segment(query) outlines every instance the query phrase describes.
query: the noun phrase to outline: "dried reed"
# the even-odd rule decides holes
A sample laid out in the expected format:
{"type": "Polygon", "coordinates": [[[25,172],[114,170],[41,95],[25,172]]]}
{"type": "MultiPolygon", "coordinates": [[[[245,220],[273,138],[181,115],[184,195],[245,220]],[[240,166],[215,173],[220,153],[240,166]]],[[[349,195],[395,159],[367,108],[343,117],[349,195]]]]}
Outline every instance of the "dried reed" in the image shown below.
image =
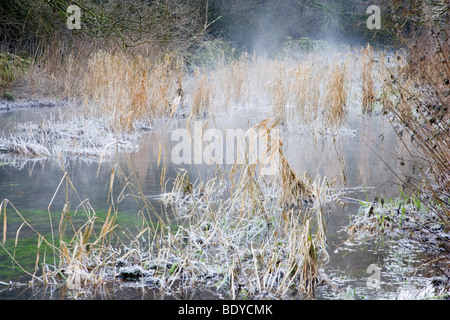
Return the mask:
{"type": "Polygon", "coordinates": [[[212,102],[212,91],[211,84],[206,73],[201,76],[199,71],[195,71],[195,77],[194,84],[195,82],[195,87],[192,100],[192,108],[191,113],[194,115],[198,115],[202,113],[207,110],[210,110],[212,102]]]}
{"type": "Polygon", "coordinates": [[[332,70],[325,95],[325,106],[327,107],[325,111],[325,124],[332,128],[339,128],[344,120],[346,115],[346,103],[347,99],[346,82],[346,65],[341,66],[335,65],[332,70]]]}
{"type": "Polygon", "coordinates": [[[375,100],[374,85],[372,76],[373,58],[374,60],[373,54],[373,50],[369,44],[365,49],[361,49],[362,63],[361,61],[362,69],[361,75],[362,87],[362,113],[368,113],[373,111],[374,104],[375,100]]]}
{"type": "Polygon", "coordinates": [[[112,115],[112,122],[120,129],[131,130],[135,121],[146,120],[169,115],[172,109],[172,103],[175,99],[180,88],[179,81],[181,71],[173,61],[172,57],[168,55],[162,62],[155,65],[141,56],[129,57],[123,53],[112,54],[105,52],[99,51],[90,58],[86,72],[83,78],[84,94],[88,97],[89,107],[85,106],[86,111],[96,114],[112,115]]]}

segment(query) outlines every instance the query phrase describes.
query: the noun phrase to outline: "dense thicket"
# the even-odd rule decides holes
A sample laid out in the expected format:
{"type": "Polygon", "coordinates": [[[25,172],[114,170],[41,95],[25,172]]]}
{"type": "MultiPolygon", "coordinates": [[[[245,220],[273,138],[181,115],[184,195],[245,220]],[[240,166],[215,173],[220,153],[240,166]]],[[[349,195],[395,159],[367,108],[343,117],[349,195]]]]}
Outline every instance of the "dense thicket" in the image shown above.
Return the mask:
{"type": "Polygon", "coordinates": [[[407,39],[422,29],[425,20],[429,17],[443,24],[448,20],[449,0],[411,0],[407,1],[391,0],[366,1],[350,0],[213,0],[210,3],[211,19],[219,19],[211,26],[210,31],[215,35],[220,35],[234,42],[240,46],[251,49],[260,47],[269,48],[277,47],[286,36],[290,36],[294,38],[307,37],[349,44],[364,44],[369,42],[373,45],[394,46],[404,44],[407,39]],[[366,23],[371,13],[366,13],[369,5],[376,5],[380,8],[381,16],[381,29],[368,29],[366,23]]]}
{"type": "Polygon", "coordinates": [[[32,51],[40,44],[56,40],[62,42],[73,36],[83,36],[92,39],[113,40],[125,47],[151,42],[166,47],[174,47],[183,48],[196,39],[204,29],[202,12],[203,6],[203,0],[165,0],[161,1],[141,0],[124,1],[114,0],[81,0],[77,1],[59,0],[9,0],[0,2],[0,40],[2,45],[32,51]],[[72,30],[67,27],[66,23],[71,14],[67,9],[73,3],[81,9],[81,28],[72,30]]]}
{"type": "Polygon", "coordinates": [[[206,35],[227,40],[236,46],[248,50],[259,49],[274,50],[289,36],[293,38],[307,37],[345,43],[381,45],[389,46],[403,44],[405,40],[421,29],[425,19],[429,17],[441,25],[448,23],[449,0],[411,0],[407,1],[391,0],[366,1],[352,0],[199,0],[133,0],[129,1],[107,0],[9,0],[0,2],[0,41],[9,52],[13,47],[33,51],[41,42],[55,37],[62,40],[75,35],[83,35],[96,39],[113,39],[123,46],[133,46],[145,42],[153,42],[164,48],[174,48],[181,50],[188,48],[206,35]],[[82,10],[82,28],[78,30],[69,30],[66,26],[67,16],[66,9],[71,4],[77,4],[82,10]],[[367,8],[373,4],[379,6],[381,13],[381,29],[368,29],[366,23],[368,17],[367,8]]]}

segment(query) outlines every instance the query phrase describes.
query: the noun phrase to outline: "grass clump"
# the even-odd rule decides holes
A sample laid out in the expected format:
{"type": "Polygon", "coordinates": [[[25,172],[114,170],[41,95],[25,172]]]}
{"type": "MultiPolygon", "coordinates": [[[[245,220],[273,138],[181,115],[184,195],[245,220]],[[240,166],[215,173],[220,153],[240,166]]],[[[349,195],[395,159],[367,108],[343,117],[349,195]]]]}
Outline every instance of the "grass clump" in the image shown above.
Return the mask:
{"type": "Polygon", "coordinates": [[[14,101],[15,99],[13,94],[9,92],[5,92],[3,95],[3,99],[4,98],[9,101],[14,101]]]}

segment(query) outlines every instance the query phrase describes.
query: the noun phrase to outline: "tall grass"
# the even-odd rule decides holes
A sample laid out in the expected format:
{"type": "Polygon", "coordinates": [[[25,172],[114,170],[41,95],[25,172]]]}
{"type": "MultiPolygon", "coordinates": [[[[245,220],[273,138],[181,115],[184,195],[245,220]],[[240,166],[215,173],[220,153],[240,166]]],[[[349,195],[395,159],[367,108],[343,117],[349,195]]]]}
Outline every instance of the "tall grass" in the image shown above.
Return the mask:
{"type": "Polygon", "coordinates": [[[372,47],[368,44],[365,49],[361,49],[361,66],[362,96],[362,113],[370,113],[373,109],[375,100],[374,85],[372,74],[372,71],[374,59],[374,53],[372,47]]]}
{"type": "Polygon", "coordinates": [[[323,69],[316,70],[312,61],[310,59],[303,62],[300,62],[296,68],[291,72],[294,72],[292,79],[294,80],[291,89],[290,102],[293,107],[293,117],[296,119],[301,119],[301,122],[307,124],[313,123],[319,117],[319,109],[321,93],[320,90],[320,83],[323,76],[323,69]]]}
{"type": "Polygon", "coordinates": [[[115,54],[99,51],[89,58],[86,74],[83,78],[84,94],[89,102],[87,107],[90,112],[99,112],[103,114],[111,114],[113,122],[123,129],[130,130],[135,121],[155,118],[169,115],[179,87],[178,82],[181,70],[173,60],[174,58],[168,55],[159,63],[155,64],[141,56],[130,57],[120,52],[115,54]]]}
{"type": "MultiPolygon", "coordinates": [[[[283,123],[290,129],[309,128],[314,123],[317,130],[335,130],[341,127],[346,114],[347,105],[354,70],[348,66],[353,57],[349,54],[341,54],[331,58],[324,53],[305,55],[299,62],[283,56],[273,59],[262,56],[244,54],[233,60],[219,59],[215,67],[196,70],[192,73],[186,68],[180,55],[175,53],[159,54],[152,48],[137,48],[126,52],[106,43],[103,50],[96,45],[85,43],[81,41],[72,46],[80,49],[60,48],[46,49],[44,61],[35,64],[30,73],[30,82],[37,88],[53,88],[53,94],[72,100],[76,104],[82,104],[84,113],[92,115],[106,117],[115,130],[129,131],[142,122],[173,115],[180,97],[180,105],[189,109],[192,114],[197,115],[209,110],[223,111],[228,112],[236,108],[241,109],[253,107],[271,109],[272,114],[284,118],[283,123]]],[[[367,62],[363,62],[363,68],[367,74],[363,79],[369,79],[367,62]]],[[[366,101],[371,92],[363,91],[363,100],[366,101]]],[[[368,54],[367,50],[362,52],[365,58],[368,54]]]]}
{"type": "Polygon", "coordinates": [[[352,74],[347,70],[347,63],[352,58],[348,55],[341,59],[335,58],[331,61],[324,57],[325,62],[318,60],[316,56],[310,55],[303,60],[293,65],[291,61],[279,61],[271,87],[272,95],[272,99],[271,103],[275,114],[283,116],[288,127],[298,129],[303,127],[309,130],[314,126],[319,130],[335,130],[340,128],[346,115],[347,103],[348,97],[350,92],[349,89],[352,74]]]}
{"type": "Polygon", "coordinates": [[[192,101],[192,107],[191,114],[196,115],[203,113],[204,111],[211,110],[212,106],[212,90],[210,81],[208,78],[208,74],[204,73],[201,74],[199,71],[196,71],[194,76],[195,90],[193,94],[192,101]]]}
{"type": "Polygon", "coordinates": [[[117,48],[114,44],[90,42],[83,40],[75,40],[70,46],[64,47],[55,40],[56,45],[43,47],[41,55],[32,66],[27,75],[28,86],[34,92],[43,95],[50,95],[69,100],[69,108],[76,109],[82,104],[84,114],[108,119],[110,127],[118,131],[130,131],[135,124],[153,119],[170,115],[175,101],[183,92],[182,84],[183,72],[180,57],[175,53],[168,52],[164,54],[148,45],[126,51],[117,48]]]}
{"type": "Polygon", "coordinates": [[[300,61],[294,61],[286,58],[269,59],[264,56],[249,56],[245,54],[237,60],[227,63],[220,61],[214,70],[199,71],[195,73],[191,82],[192,102],[192,109],[196,114],[205,108],[197,110],[197,106],[210,105],[213,110],[230,112],[233,108],[243,109],[256,107],[268,109],[271,116],[280,117],[287,128],[298,130],[311,128],[311,124],[315,123],[318,130],[334,130],[340,128],[346,115],[347,104],[353,74],[353,70],[349,70],[348,65],[352,58],[350,54],[337,56],[331,60],[327,57],[319,57],[312,54],[306,56],[300,61]]]}
{"type": "Polygon", "coordinates": [[[347,90],[347,71],[346,73],[347,64],[340,65],[334,65],[329,78],[325,95],[325,103],[326,107],[325,112],[325,123],[328,127],[335,128],[339,128],[342,124],[345,119],[347,110],[346,107],[348,93],[347,90]]]}

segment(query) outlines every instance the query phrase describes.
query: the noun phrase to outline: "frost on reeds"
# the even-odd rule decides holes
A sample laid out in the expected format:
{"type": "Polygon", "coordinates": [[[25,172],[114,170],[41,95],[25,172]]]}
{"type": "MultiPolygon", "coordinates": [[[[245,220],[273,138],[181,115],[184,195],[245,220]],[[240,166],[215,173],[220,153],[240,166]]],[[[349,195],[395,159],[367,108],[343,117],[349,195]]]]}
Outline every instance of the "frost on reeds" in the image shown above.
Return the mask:
{"type": "MultiPolygon", "coordinates": [[[[166,266],[156,269],[161,273],[166,273],[165,285],[174,283],[176,278],[183,277],[188,285],[200,284],[217,288],[218,292],[231,298],[256,298],[260,297],[285,298],[305,294],[313,294],[315,287],[320,281],[319,265],[326,259],[325,234],[321,205],[318,201],[312,206],[288,205],[287,198],[299,197],[293,202],[300,203],[308,196],[314,199],[323,199],[326,187],[323,181],[305,182],[299,179],[285,161],[281,161],[280,172],[276,177],[267,179],[258,177],[255,165],[234,166],[228,175],[222,174],[206,182],[199,181],[191,182],[187,171],[180,171],[174,182],[174,187],[167,202],[174,210],[180,228],[165,238],[164,250],[159,250],[157,255],[163,255],[176,277],[172,277],[166,266]]],[[[157,260],[158,256],[154,253],[148,262],[157,260]]],[[[161,285],[161,290],[168,289],[161,285]]]]}
{"type": "Polygon", "coordinates": [[[75,117],[63,121],[47,120],[39,124],[32,122],[21,123],[17,124],[14,133],[10,133],[8,137],[5,136],[0,139],[0,153],[16,157],[26,157],[30,158],[39,157],[43,158],[47,157],[74,156],[84,158],[99,158],[115,154],[118,150],[128,152],[135,150],[138,146],[140,136],[138,133],[128,134],[121,132],[116,132],[110,128],[108,123],[101,119],[96,119],[91,117],[81,118],[75,117]]]}
{"type": "MultiPolygon", "coordinates": [[[[247,164],[233,167],[228,174],[224,173],[206,182],[198,181],[194,183],[190,182],[186,171],[181,171],[176,178],[169,202],[183,227],[170,236],[170,256],[177,265],[177,272],[202,283],[213,285],[232,298],[255,298],[259,297],[288,298],[303,293],[312,294],[316,285],[320,280],[319,267],[326,257],[325,232],[322,212],[327,186],[324,180],[308,181],[299,179],[288,163],[282,152],[281,141],[272,141],[267,154],[278,153],[282,160],[276,173],[270,177],[258,177],[256,166],[247,164]],[[303,200],[307,198],[312,199],[306,206],[303,200]]],[[[270,130],[266,123],[261,123],[256,127],[260,130],[270,130]]]]}
{"type": "MultiPolygon", "coordinates": [[[[326,180],[321,178],[301,180],[289,166],[282,152],[281,141],[271,140],[267,147],[269,156],[279,153],[283,160],[273,176],[258,176],[257,164],[235,164],[229,171],[217,172],[212,179],[192,181],[188,171],[180,169],[171,184],[173,188],[159,197],[169,213],[155,210],[147,196],[143,193],[136,175],[123,172],[119,165],[113,166],[108,197],[109,208],[106,217],[100,218],[87,200],[82,201],[73,209],[74,204],[67,201],[61,213],[58,228],[51,222],[52,235],[45,236],[36,231],[40,244],[46,246],[45,254],[36,258],[36,270],[27,272],[32,276],[33,284],[65,288],[74,297],[86,298],[109,281],[118,284],[129,281],[160,293],[160,297],[171,295],[178,296],[189,290],[207,291],[217,298],[247,299],[256,298],[288,299],[312,296],[321,280],[320,266],[327,260],[325,225],[322,208],[328,200],[328,186],[326,180]],[[116,219],[120,201],[129,196],[137,202],[142,223],[135,235],[121,228],[116,219]],[[125,184],[118,196],[113,198],[113,185],[122,179],[125,184]],[[75,219],[75,215],[85,217],[84,221],[75,219]]],[[[3,233],[6,239],[7,216],[14,214],[21,215],[7,199],[0,204],[4,222],[3,233]],[[10,206],[14,209],[7,214],[6,206],[10,206]]],[[[55,195],[65,188],[75,190],[67,172],[62,179],[55,195]]],[[[267,123],[260,123],[258,128],[269,134],[271,126],[267,123]]],[[[54,221],[55,213],[50,211],[51,202],[49,208],[50,221],[54,221]]],[[[23,224],[33,228],[24,217],[23,224]]],[[[20,228],[16,233],[16,239],[20,239],[20,228]]]]}
{"type": "Polygon", "coordinates": [[[289,129],[307,131],[313,129],[323,132],[340,128],[345,118],[352,77],[354,70],[348,67],[349,61],[354,58],[349,54],[338,54],[333,58],[309,54],[299,61],[295,61],[282,57],[274,59],[269,59],[264,56],[252,56],[244,55],[237,60],[227,63],[219,62],[216,68],[212,70],[197,70],[192,78],[187,80],[190,84],[191,98],[186,100],[195,114],[200,114],[205,110],[219,111],[244,110],[248,108],[265,109],[268,116],[276,116],[282,119],[282,123],[289,129]]]}
{"type": "Polygon", "coordinates": [[[283,117],[283,123],[290,129],[304,131],[316,130],[322,132],[332,131],[340,128],[347,113],[347,102],[349,94],[349,85],[351,81],[351,73],[348,72],[347,67],[349,56],[329,61],[326,57],[322,60],[312,55],[299,62],[281,60],[277,62],[273,80],[269,88],[271,95],[271,104],[273,108],[273,114],[283,117]]]}

